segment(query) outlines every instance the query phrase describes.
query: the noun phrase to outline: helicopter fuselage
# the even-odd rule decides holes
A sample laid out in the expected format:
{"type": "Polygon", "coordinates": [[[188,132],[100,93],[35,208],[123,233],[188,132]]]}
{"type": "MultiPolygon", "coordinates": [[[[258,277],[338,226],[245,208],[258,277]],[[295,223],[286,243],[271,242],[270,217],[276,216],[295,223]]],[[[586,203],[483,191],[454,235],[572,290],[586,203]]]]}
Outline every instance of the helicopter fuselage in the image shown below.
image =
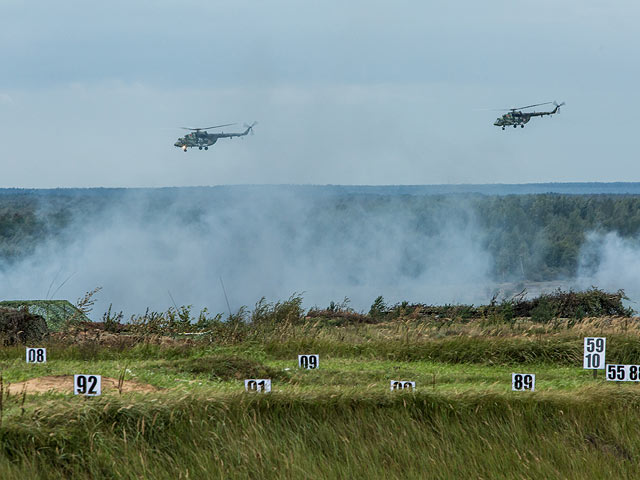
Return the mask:
{"type": "Polygon", "coordinates": [[[252,129],[256,122],[249,126],[248,125],[244,132],[238,133],[226,133],[222,132],[218,133],[209,133],[205,130],[193,129],[194,131],[179,138],[174,144],[174,146],[180,148],[185,152],[190,148],[196,147],[201,150],[208,150],[208,147],[213,145],[221,138],[230,138],[246,136],[252,129]]]}
{"type": "Polygon", "coordinates": [[[559,112],[559,107],[565,103],[557,104],[552,111],[534,112],[523,112],[514,108],[509,112],[496,119],[494,123],[495,126],[500,126],[504,130],[506,126],[513,126],[515,129],[518,125],[523,129],[525,124],[529,122],[532,117],[541,117],[554,115],[559,112]]]}
{"type": "Polygon", "coordinates": [[[515,126],[521,125],[522,126],[530,121],[532,114],[527,114],[519,111],[515,111],[503,115],[503,116],[498,118],[494,123],[495,126],[501,126],[503,127],[512,125],[515,126]]]}

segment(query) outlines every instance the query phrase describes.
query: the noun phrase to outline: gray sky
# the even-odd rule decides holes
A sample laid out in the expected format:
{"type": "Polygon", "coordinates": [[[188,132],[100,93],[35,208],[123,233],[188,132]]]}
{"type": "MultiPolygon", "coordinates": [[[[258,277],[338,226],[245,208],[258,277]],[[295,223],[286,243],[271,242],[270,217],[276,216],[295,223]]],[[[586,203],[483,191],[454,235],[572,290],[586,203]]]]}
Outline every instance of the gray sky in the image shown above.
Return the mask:
{"type": "Polygon", "coordinates": [[[637,159],[640,62],[640,3],[629,0],[610,2],[585,0],[408,2],[356,1],[113,1],[109,2],[1,0],[0,7],[0,140],[2,144],[0,187],[168,186],[255,183],[409,184],[574,181],[640,181],[640,163],[637,159]],[[186,154],[172,146],[182,127],[235,122],[259,121],[255,136],[218,142],[209,152],[190,151],[186,154]],[[502,131],[491,124],[499,114],[488,110],[552,100],[568,102],[558,117],[531,120],[525,129],[502,131]]]}

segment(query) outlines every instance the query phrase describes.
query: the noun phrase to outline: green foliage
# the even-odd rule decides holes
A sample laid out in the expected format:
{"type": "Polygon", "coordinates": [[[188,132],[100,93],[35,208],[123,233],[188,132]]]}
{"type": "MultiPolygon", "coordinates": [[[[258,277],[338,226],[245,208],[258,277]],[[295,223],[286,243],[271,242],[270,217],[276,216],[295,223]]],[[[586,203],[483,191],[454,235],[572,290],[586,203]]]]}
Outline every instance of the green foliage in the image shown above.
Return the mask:
{"type": "Polygon", "coordinates": [[[623,305],[623,300],[628,300],[623,290],[611,293],[593,287],[588,290],[579,292],[558,290],[550,294],[544,294],[530,300],[521,300],[513,303],[515,316],[533,316],[535,311],[536,316],[543,323],[554,317],[572,318],[588,316],[598,317],[603,316],[633,316],[633,310],[623,305]]]}
{"type": "Polygon", "coordinates": [[[550,300],[544,297],[542,297],[530,311],[532,321],[543,324],[548,323],[556,316],[556,310],[550,300]]]}
{"type": "Polygon", "coordinates": [[[390,311],[384,301],[383,296],[378,296],[374,301],[369,310],[369,315],[372,319],[376,320],[380,320],[384,319],[387,314],[390,311]]]}
{"type": "Polygon", "coordinates": [[[266,366],[259,362],[236,356],[220,355],[208,355],[199,357],[183,359],[159,364],[154,367],[160,369],[168,369],[176,372],[202,375],[206,375],[212,380],[231,380],[229,379],[241,380],[249,378],[261,378],[282,379],[287,377],[282,372],[266,366]]]}
{"type": "Polygon", "coordinates": [[[111,311],[112,307],[112,304],[110,304],[108,310],[103,315],[102,320],[106,331],[111,332],[117,332],[120,330],[123,317],[123,312],[121,311],[118,313],[112,315],[111,311]]]}
{"type": "Polygon", "coordinates": [[[297,294],[293,294],[287,301],[272,303],[267,303],[264,296],[256,304],[251,316],[250,320],[253,325],[275,325],[283,323],[293,324],[297,324],[301,322],[304,316],[304,311],[302,307],[302,303],[303,299],[301,295],[297,294]]]}

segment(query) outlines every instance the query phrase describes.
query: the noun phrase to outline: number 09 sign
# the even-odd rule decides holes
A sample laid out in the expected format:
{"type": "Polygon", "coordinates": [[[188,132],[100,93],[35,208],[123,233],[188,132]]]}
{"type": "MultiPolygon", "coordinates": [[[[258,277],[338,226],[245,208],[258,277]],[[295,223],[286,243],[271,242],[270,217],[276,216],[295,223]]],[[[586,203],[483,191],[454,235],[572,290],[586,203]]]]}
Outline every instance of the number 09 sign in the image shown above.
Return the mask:
{"type": "Polygon", "coordinates": [[[602,337],[584,337],[584,345],[583,368],[592,370],[605,369],[606,338],[602,337]]]}
{"type": "Polygon", "coordinates": [[[319,354],[308,354],[306,355],[298,355],[298,364],[300,368],[305,369],[317,369],[319,366],[319,354]]]}

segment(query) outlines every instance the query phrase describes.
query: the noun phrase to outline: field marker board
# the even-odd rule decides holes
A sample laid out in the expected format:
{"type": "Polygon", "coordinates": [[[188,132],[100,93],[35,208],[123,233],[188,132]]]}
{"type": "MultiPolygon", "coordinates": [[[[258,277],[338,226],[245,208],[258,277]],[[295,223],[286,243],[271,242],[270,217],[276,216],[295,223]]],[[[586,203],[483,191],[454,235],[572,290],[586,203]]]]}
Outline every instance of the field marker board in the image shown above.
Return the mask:
{"type": "Polygon", "coordinates": [[[415,381],[405,381],[391,380],[390,385],[390,387],[391,391],[402,390],[408,390],[412,391],[415,390],[415,381]]]}
{"type": "Polygon", "coordinates": [[[608,364],[606,367],[606,381],[625,381],[640,382],[640,365],[625,365],[608,364]]]}
{"type": "Polygon", "coordinates": [[[585,369],[590,369],[594,370],[605,369],[606,339],[605,337],[584,337],[583,367],[585,369]]]}
{"type": "Polygon", "coordinates": [[[46,363],[46,348],[37,348],[26,347],[26,363],[46,363]]]}
{"type": "Polygon", "coordinates": [[[319,366],[319,354],[307,354],[305,355],[298,355],[298,367],[305,369],[317,369],[319,366]]]}
{"type": "Polygon", "coordinates": [[[266,393],[271,392],[271,379],[245,379],[245,390],[248,392],[262,392],[266,393]]]}
{"type": "Polygon", "coordinates": [[[535,374],[512,373],[512,391],[535,391],[535,374]]]}
{"type": "Polygon", "coordinates": [[[74,377],[74,395],[96,396],[101,395],[101,375],[95,375],[76,374],[74,377]]]}

